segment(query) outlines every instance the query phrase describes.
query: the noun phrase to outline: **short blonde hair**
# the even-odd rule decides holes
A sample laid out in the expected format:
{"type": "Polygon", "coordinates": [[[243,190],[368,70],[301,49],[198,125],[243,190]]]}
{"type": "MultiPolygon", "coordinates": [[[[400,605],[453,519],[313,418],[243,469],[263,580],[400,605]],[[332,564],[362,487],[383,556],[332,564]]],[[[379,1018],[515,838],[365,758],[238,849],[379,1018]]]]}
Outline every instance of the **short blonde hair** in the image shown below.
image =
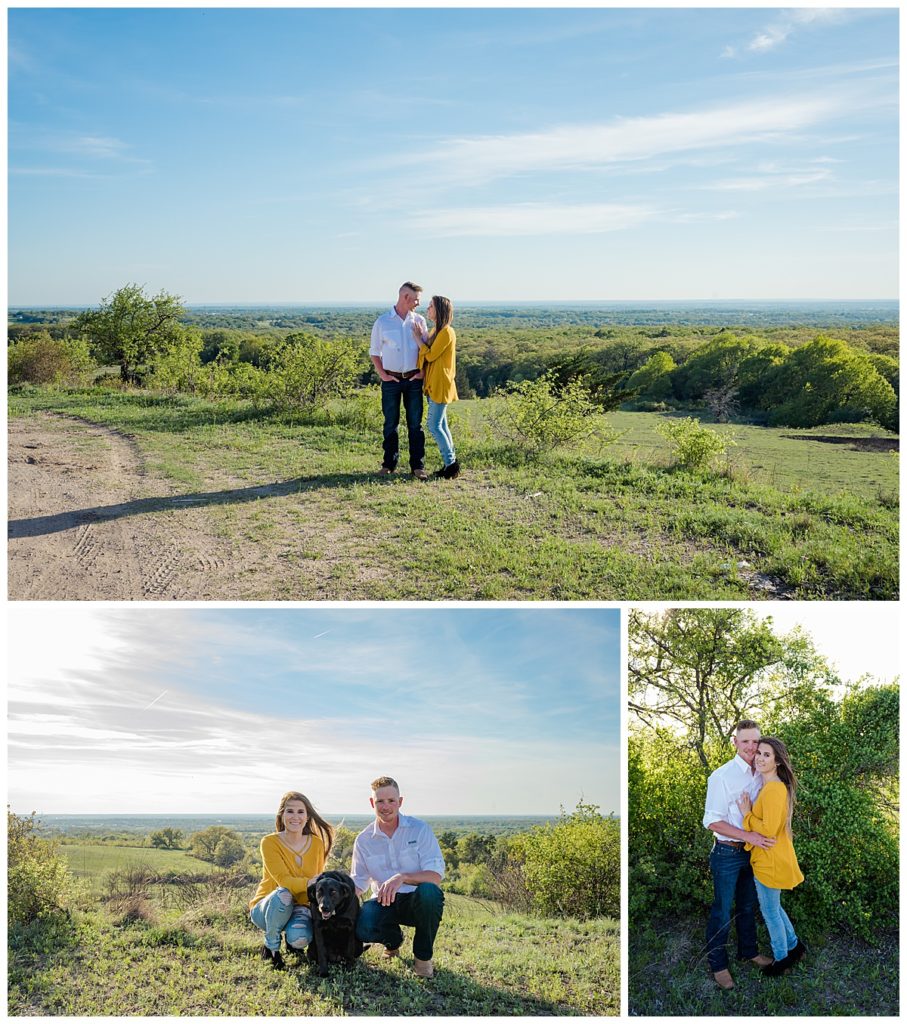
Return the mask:
{"type": "Polygon", "coordinates": [[[388,776],[380,776],[371,782],[371,790],[376,793],[378,789],[390,786],[396,789],[399,794],[400,788],[397,782],[392,778],[388,776]]]}

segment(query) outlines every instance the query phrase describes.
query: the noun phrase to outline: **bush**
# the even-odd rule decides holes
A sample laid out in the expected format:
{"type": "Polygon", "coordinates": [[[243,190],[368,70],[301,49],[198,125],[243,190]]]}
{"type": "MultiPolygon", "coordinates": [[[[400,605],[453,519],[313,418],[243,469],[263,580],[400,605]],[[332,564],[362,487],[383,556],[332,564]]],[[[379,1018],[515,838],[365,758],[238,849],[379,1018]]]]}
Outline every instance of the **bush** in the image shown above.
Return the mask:
{"type": "Polygon", "coordinates": [[[54,339],[45,331],[37,335],[22,340],[8,347],[8,380],[10,384],[69,385],[76,386],[86,383],[96,367],[89,354],[87,344],[82,338],[66,339],[54,339]]]}
{"type": "Polygon", "coordinates": [[[603,817],[595,806],[580,803],[572,814],[561,814],[557,823],[534,828],[528,833],[515,837],[517,856],[534,907],[543,914],[582,918],[603,917],[620,917],[620,832],[618,819],[603,817]]]}
{"type": "Polygon", "coordinates": [[[698,418],[687,417],[681,420],[675,420],[662,423],[656,427],[657,432],[671,443],[673,456],[677,464],[685,469],[700,470],[708,468],[716,457],[723,454],[736,443],[733,439],[701,425],[698,418]]]}
{"type": "Polygon", "coordinates": [[[51,917],[66,910],[79,891],[78,885],[72,877],[64,860],[59,856],[57,843],[38,835],[39,823],[34,813],[29,816],[18,816],[8,810],[8,926],[23,925],[39,919],[51,917]]]}
{"type": "Polygon", "coordinates": [[[538,378],[510,384],[497,395],[496,407],[490,418],[495,432],[528,459],[538,459],[561,448],[575,447],[584,439],[593,435],[603,444],[612,443],[620,435],[607,429],[585,382],[580,377],[559,385],[549,373],[538,378]]]}
{"type": "Polygon", "coordinates": [[[234,864],[242,860],[245,854],[244,848],[241,841],[235,837],[225,836],[218,842],[214,852],[214,863],[219,866],[224,867],[234,864]]]}
{"type": "Polygon", "coordinates": [[[268,397],[279,410],[293,410],[319,407],[330,398],[344,396],[351,390],[360,372],[362,360],[361,347],[350,340],[341,338],[328,340],[303,334],[294,334],[289,336],[275,348],[268,362],[266,388],[268,397]]]}

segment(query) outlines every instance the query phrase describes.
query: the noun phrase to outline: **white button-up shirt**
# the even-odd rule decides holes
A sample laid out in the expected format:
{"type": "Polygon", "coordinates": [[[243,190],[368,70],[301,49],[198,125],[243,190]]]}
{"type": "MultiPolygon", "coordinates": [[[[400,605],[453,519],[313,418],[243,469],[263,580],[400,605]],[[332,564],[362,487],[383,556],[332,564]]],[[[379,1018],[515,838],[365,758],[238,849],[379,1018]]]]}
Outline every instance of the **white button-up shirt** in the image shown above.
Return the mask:
{"type": "MultiPolygon", "coordinates": [[[[445,871],[444,859],[437,840],[429,826],[419,819],[400,814],[398,827],[390,838],[379,829],[377,821],[373,822],[358,835],[354,845],[350,874],[357,888],[362,892],[371,887],[373,895],[379,885],[398,873],[409,873],[427,870],[436,872],[443,878],[445,871]]],[[[398,891],[402,893],[415,891],[415,885],[403,883],[398,891]]]]}
{"type": "Polygon", "coordinates": [[[376,320],[371,332],[370,356],[379,356],[384,369],[389,372],[402,373],[416,369],[419,347],[413,336],[413,325],[417,323],[424,337],[427,333],[427,324],[422,316],[412,311],[408,313],[405,319],[401,319],[393,307],[389,312],[383,314],[376,320]]]}
{"type": "MultiPolygon", "coordinates": [[[[703,826],[707,828],[714,822],[725,822],[738,828],[743,828],[743,815],[736,801],[746,791],[754,804],[763,784],[763,778],[760,772],[754,772],[742,757],[738,754],[730,761],[713,771],[709,777],[708,782],[703,826]]],[[[716,831],[715,836],[718,841],[737,841],[716,831]]]]}

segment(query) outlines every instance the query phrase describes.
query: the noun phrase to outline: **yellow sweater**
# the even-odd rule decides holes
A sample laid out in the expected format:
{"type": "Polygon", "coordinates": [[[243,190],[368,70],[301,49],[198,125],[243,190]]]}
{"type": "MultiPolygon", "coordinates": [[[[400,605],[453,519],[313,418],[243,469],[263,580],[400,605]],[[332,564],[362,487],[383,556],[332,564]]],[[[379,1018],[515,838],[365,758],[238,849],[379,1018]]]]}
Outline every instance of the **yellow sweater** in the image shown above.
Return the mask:
{"type": "Polygon", "coordinates": [[[747,844],[746,848],[751,851],[751,864],[755,877],[768,888],[791,889],[803,881],[804,877],[799,867],[790,834],[787,829],[788,801],[787,787],[780,780],[767,783],[762,789],[751,812],[744,816],[744,830],[758,832],[767,837],[776,837],[777,841],[771,849],[765,849],[747,844]]]}
{"type": "Polygon", "coordinates": [[[418,368],[425,368],[424,392],[436,403],[445,404],[458,400],[455,383],[456,369],[456,336],[453,328],[448,325],[440,330],[429,347],[420,346],[418,358],[418,368]]]}
{"type": "Polygon", "coordinates": [[[280,840],[275,832],[264,837],[260,844],[263,866],[263,876],[256,893],[249,905],[250,909],[264,897],[280,887],[288,889],[293,895],[295,904],[308,905],[307,887],[310,880],[324,870],[325,856],[323,842],[319,836],[312,834],[309,848],[302,857],[302,864],[296,864],[296,854],[280,840]]]}

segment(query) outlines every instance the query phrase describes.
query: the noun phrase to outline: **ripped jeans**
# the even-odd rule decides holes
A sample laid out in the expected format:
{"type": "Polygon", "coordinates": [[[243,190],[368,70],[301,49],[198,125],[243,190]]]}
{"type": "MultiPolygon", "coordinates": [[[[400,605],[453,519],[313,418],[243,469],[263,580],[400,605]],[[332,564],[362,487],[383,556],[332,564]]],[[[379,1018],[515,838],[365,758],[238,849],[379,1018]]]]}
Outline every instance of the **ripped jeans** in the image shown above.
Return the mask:
{"type": "Polygon", "coordinates": [[[281,933],[285,931],[288,946],[301,949],[311,941],[313,933],[310,907],[294,903],[293,894],[285,888],[280,887],[261,899],[251,908],[250,915],[251,922],[264,932],[264,943],[268,949],[274,951],[279,950],[281,941],[281,933]]]}

